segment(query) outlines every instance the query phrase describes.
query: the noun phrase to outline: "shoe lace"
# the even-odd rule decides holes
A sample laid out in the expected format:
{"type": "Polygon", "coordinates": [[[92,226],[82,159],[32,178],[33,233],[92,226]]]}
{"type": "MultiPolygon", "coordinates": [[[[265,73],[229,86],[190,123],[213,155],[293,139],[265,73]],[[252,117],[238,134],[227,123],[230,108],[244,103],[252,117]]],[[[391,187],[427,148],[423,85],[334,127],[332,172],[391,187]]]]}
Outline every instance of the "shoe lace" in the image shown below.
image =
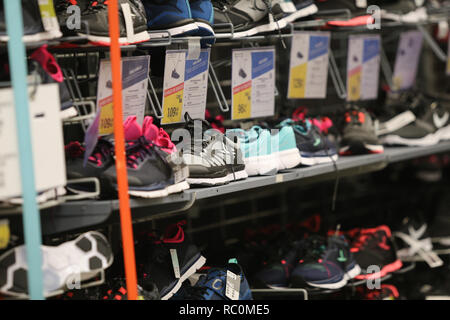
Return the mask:
{"type": "Polygon", "coordinates": [[[73,5],[77,5],[77,0],[61,0],[56,2],[55,7],[56,12],[66,11],[69,6],[73,5]]]}
{"type": "Polygon", "coordinates": [[[99,140],[92,154],[88,159],[90,162],[94,163],[98,166],[102,166],[104,162],[112,156],[113,150],[112,145],[108,142],[104,140],[100,139],[102,140],[99,140]]]}
{"type": "Polygon", "coordinates": [[[136,169],[138,166],[146,157],[154,155],[153,144],[149,143],[144,137],[140,137],[138,140],[132,141],[127,142],[126,152],[127,156],[127,167],[136,169]]]}

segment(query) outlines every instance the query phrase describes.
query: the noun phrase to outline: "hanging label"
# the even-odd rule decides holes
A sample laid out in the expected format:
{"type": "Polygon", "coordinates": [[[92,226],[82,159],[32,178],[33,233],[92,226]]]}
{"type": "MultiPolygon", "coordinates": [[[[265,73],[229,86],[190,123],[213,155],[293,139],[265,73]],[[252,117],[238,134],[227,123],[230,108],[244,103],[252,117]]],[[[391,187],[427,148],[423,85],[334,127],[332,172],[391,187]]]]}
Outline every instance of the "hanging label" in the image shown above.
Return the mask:
{"type": "Polygon", "coordinates": [[[347,65],[347,100],[350,101],[367,100],[376,99],[378,95],[379,72],[380,66],[380,35],[358,35],[356,36],[350,36],[349,39],[347,65]]]}
{"type": "Polygon", "coordinates": [[[41,18],[43,26],[46,31],[60,30],[58,20],[56,16],[56,12],[55,12],[53,0],[38,0],[39,7],[41,15],[41,18]]]}
{"type": "Polygon", "coordinates": [[[176,249],[170,249],[170,253],[173,267],[175,278],[179,279],[180,277],[180,271],[178,258],[176,249]]]}
{"type": "Polygon", "coordinates": [[[448,38],[448,48],[447,65],[446,74],[449,75],[450,75],[450,35],[448,38]]]}
{"type": "Polygon", "coordinates": [[[409,31],[401,33],[396,56],[393,78],[393,91],[405,90],[411,88],[414,84],[416,77],[423,40],[423,34],[419,31],[409,31]]]}
{"type": "Polygon", "coordinates": [[[4,220],[0,220],[0,250],[7,248],[8,245],[10,240],[10,232],[9,221],[5,219],[4,220]]]}
{"type": "MultiPolygon", "coordinates": [[[[31,140],[33,148],[34,171],[36,190],[40,192],[64,186],[66,185],[66,173],[62,125],[60,118],[60,108],[59,89],[57,84],[44,84],[34,88],[30,87],[28,92],[35,91],[34,97],[29,100],[29,104],[31,131],[31,140]]],[[[16,127],[14,100],[12,88],[0,89],[0,199],[21,196],[21,186],[17,132],[16,127]]]]}
{"type": "MultiPolygon", "coordinates": [[[[137,57],[126,57],[122,58],[122,81],[123,121],[129,116],[136,116],[139,123],[143,123],[147,94],[150,56],[139,56],[137,57]]],[[[111,67],[111,62],[108,60],[102,60],[100,64],[98,85],[97,92],[97,106],[99,121],[98,132],[100,136],[108,135],[114,133],[113,125],[114,119],[112,82],[111,67]]]]}
{"type": "Polygon", "coordinates": [[[241,280],[240,276],[235,274],[227,269],[226,285],[225,296],[232,300],[239,300],[240,284],[241,280]]]}
{"type": "Polygon", "coordinates": [[[328,59],[330,32],[296,32],[292,38],[292,42],[290,60],[290,72],[289,79],[288,98],[292,99],[307,98],[325,98],[326,94],[328,73],[328,59]]]}
{"type": "Polygon", "coordinates": [[[238,119],[262,117],[274,115],[275,97],[275,49],[272,47],[252,49],[235,49],[232,53],[232,119],[238,119]]]}
{"type": "Polygon", "coordinates": [[[164,79],[163,114],[162,124],[178,123],[184,121],[184,115],[187,111],[192,118],[204,119],[206,106],[207,93],[210,49],[202,49],[197,59],[190,59],[187,50],[167,51],[166,56],[164,79]]]}

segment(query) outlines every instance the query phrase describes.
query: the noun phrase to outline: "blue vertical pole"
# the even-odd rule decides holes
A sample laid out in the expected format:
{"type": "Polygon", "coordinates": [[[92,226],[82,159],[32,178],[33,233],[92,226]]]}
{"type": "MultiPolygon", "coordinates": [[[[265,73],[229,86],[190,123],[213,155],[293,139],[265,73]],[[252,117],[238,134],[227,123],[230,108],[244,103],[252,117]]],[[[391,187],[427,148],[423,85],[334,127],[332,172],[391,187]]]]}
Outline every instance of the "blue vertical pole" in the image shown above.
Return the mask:
{"type": "Polygon", "coordinates": [[[24,44],[22,40],[23,32],[23,22],[21,0],[4,0],[5,13],[7,29],[9,37],[8,48],[9,59],[14,96],[19,153],[21,180],[21,184],[23,196],[23,216],[24,232],[28,270],[28,290],[30,298],[34,300],[43,300],[43,281],[41,247],[41,230],[40,215],[36,201],[36,194],[34,172],[28,97],[26,54],[24,44]]]}

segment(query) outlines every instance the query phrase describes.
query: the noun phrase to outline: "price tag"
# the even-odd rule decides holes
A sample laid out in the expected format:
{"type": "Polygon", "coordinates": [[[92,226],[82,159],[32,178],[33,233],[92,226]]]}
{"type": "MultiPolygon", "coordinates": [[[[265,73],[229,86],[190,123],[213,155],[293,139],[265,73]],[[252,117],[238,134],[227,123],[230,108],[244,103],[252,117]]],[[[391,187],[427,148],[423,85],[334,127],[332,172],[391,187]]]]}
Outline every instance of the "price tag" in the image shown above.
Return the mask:
{"type": "Polygon", "coordinates": [[[449,35],[448,42],[448,48],[447,65],[446,74],[449,75],[450,75],[450,37],[449,35]]]}
{"type": "Polygon", "coordinates": [[[169,248],[172,261],[173,268],[174,272],[175,278],[179,279],[180,277],[180,270],[178,258],[176,249],[170,249],[169,248]]]}
{"type": "Polygon", "coordinates": [[[227,269],[226,287],[225,294],[225,295],[232,300],[239,300],[240,284],[241,280],[240,276],[235,274],[227,269]]]}
{"type": "Polygon", "coordinates": [[[0,220],[0,250],[3,249],[7,248],[8,245],[10,240],[10,234],[9,221],[5,219],[4,220],[0,220]]]}
{"type": "Polygon", "coordinates": [[[167,51],[166,58],[164,81],[163,114],[162,124],[178,123],[183,121],[183,116],[187,111],[192,118],[197,118],[204,119],[205,113],[208,83],[208,77],[210,49],[204,49],[200,51],[197,59],[192,59],[187,50],[181,50],[167,51]]]}
{"type": "Polygon", "coordinates": [[[41,15],[41,18],[43,26],[46,31],[60,30],[58,20],[56,16],[56,12],[55,12],[53,0],[38,0],[39,7],[41,15]]]}
{"type": "Polygon", "coordinates": [[[270,116],[274,115],[275,93],[275,49],[272,47],[252,49],[235,49],[232,53],[232,119],[240,119],[270,116]]]}
{"type": "Polygon", "coordinates": [[[405,90],[411,88],[414,84],[417,72],[420,55],[423,41],[423,34],[419,31],[409,31],[401,33],[399,44],[397,51],[393,77],[393,91],[405,90]]]}
{"type": "Polygon", "coordinates": [[[356,36],[350,36],[349,39],[347,65],[347,100],[350,101],[367,100],[376,99],[378,95],[379,72],[380,64],[380,35],[358,35],[356,36]]]}
{"type": "MultiPolygon", "coordinates": [[[[60,108],[58,84],[44,84],[38,86],[34,95],[29,101],[31,132],[36,190],[40,192],[64,186],[66,182],[66,173],[62,124],[60,120],[60,108]]],[[[16,127],[14,99],[12,88],[0,89],[0,199],[21,196],[20,169],[19,164],[18,143],[16,127]]],[[[34,89],[30,87],[29,92],[34,89]]]]}
{"type": "Polygon", "coordinates": [[[298,32],[293,35],[290,59],[290,69],[288,94],[288,98],[292,99],[307,98],[325,98],[327,85],[328,71],[328,59],[330,32],[298,32]]]}

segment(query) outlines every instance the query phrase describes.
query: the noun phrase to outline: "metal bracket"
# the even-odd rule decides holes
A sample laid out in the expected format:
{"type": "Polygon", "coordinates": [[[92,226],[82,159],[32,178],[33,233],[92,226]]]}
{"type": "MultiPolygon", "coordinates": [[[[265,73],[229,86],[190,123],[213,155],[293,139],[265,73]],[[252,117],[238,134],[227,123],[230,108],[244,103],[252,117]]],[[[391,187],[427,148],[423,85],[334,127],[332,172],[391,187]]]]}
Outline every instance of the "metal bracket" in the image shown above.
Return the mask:
{"type": "Polygon", "coordinates": [[[344,99],[348,98],[347,97],[346,88],[344,84],[335,60],[332,50],[329,50],[329,69],[332,80],[337,94],[339,98],[344,99]]]}
{"type": "Polygon", "coordinates": [[[393,86],[393,82],[392,81],[393,77],[393,73],[390,64],[383,48],[382,44],[380,42],[380,64],[382,72],[387,83],[390,89],[392,90],[393,86]]]}
{"type": "Polygon", "coordinates": [[[149,90],[147,90],[147,98],[153,111],[156,118],[161,119],[163,118],[163,111],[153,84],[150,77],[148,77],[149,90]],[[158,109],[160,113],[158,113],[156,109],[158,109]],[[151,95],[151,94],[153,95],[153,100],[151,95]],[[156,107],[155,105],[156,102],[156,107]]]}
{"type": "Polygon", "coordinates": [[[68,180],[66,186],[67,189],[72,192],[76,194],[74,195],[70,195],[62,196],[61,198],[66,201],[79,200],[85,199],[94,198],[98,197],[100,194],[100,183],[98,179],[94,177],[87,177],[89,178],[85,178],[68,180]],[[76,184],[74,183],[80,184],[84,184],[93,183],[95,187],[95,191],[91,192],[81,192],[77,190],[70,188],[70,184],[76,184]]]}
{"type": "Polygon", "coordinates": [[[425,42],[426,41],[427,42],[431,49],[438,58],[442,61],[447,61],[447,56],[433,38],[427,31],[424,27],[423,25],[417,24],[417,29],[423,34],[425,42]]]}
{"type": "Polygon", "coordinates": [[[215,95],[220,108],[222,112],[229,112],[230,109],[228,104],[227,99],[226,99],[215,71],[214,68],[210,62],[209,66],[209,70],[208,77],[212,88],[215,95]]]}

